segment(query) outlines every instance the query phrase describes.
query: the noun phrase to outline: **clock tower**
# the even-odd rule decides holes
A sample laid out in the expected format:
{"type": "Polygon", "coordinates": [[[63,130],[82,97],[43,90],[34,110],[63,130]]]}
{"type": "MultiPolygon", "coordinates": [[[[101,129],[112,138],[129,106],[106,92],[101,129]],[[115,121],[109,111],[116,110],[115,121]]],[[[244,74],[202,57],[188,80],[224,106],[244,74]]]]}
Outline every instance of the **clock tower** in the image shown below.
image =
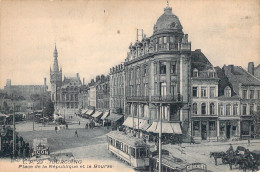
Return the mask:
{"type": "Polygon", "coordinates": [[[54,101],[56,100],[56,94],[57,88],[61,87],[62,85],[62,68],[59,69],[58,60],[58,54],[56,46],[56,45],[55,43],[55,47],[53,55],[54,59],[53,66],[53,68],[50,67],[50,75],[51,91],[51,100],[54,101]]]}

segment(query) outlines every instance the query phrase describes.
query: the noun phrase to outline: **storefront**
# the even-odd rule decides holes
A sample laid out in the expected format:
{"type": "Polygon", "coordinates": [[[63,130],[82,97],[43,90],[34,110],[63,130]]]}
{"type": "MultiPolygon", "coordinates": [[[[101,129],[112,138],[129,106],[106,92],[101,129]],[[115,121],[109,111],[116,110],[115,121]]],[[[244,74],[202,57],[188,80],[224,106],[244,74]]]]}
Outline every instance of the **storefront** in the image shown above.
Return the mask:
{"type": "Polygon", "coordinates": [[[218,138],[219,140],[223,140],[230,139],[239,138],[240,134],[240,117],[219,117],[218,119],[219,127],[219,131],[218,138]]]}
{"type": "Polygon", "coordinates": [[[192,120],[192,136],[193,136],[195,140],[217,140],[217,118],[216,116],[214,117],[193,117],[192,120]]]}
{"type": "Polygon", "coordinates": [[[241,138],[244,139],[249,139],[247,138],[252,137],[254,130],[253,120],[252,116],[241,116],[241,138]]]}

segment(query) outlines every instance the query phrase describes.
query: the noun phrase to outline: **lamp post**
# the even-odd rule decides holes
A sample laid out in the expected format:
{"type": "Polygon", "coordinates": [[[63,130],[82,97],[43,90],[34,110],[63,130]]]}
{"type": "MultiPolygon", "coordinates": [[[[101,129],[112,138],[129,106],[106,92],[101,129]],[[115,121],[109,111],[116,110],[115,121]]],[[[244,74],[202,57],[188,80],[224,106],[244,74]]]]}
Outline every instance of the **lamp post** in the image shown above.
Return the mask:
{"type": "Polygon", "coordinates": [[[34,109],[34,102],[33,104],[33,108],[32,106],[33,110],[33,132],[34,130],[34,122],[35,118],[34,109]]]}
{"type": "Polygon", "coordinates": [[[161,155],[162,149],[162,143],[161,139],[162,135],[162,112],[161,107],[162,109],[162,103],[160,103],[159,106],[158,110],[159,116],[159,146],[158,144],[159,148],[159,172],[163,171],[162,170],[161,168],[162,160],[162,153],[161,155]]]}
{"type": "Polygon", "coordinates": [[[1,140],[5,140],[3,138],[6,136],[7,132],[5,128],[5,126],[3,126],[3,127],[0,132],[1,132],[0,143],[0,150],[1,152],[3,147],[2,144],[3,143],[5,142],[1,140]]]}
{"type": "Polygon", "coordinates": [[[13,103],[13,159],[15,155],[15,103],[13,103]]]}

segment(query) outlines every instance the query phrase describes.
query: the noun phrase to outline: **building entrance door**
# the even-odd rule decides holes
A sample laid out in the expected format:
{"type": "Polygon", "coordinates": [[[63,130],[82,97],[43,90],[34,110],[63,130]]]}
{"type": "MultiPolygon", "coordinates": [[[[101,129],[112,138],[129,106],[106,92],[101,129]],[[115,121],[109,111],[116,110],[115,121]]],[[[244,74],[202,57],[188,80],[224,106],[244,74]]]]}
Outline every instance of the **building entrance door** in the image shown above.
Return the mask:
{"type": "Polygon", "coordinates": [[[201,136],[202,140],[206,140],[207,138],[207,126],[206,122],[202,122],[201,125],[201,136]]]}
{"type": "Polygon", "coordinates": [[[227,125],[226,130],[226,136],[229,140],[230,136],[230,133],[231,125],[227,125]]]}

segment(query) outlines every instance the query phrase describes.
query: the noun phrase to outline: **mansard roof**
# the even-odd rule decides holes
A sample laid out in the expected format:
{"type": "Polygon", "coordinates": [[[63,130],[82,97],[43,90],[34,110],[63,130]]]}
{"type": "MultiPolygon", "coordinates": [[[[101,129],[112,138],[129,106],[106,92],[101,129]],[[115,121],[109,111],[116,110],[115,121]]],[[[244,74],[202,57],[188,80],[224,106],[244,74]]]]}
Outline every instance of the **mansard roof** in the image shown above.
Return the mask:
{"type": "Polygon", "coordinates": [[[223,68],[222,68],[229,81],[232,85],[234,89],[234,90],[238,95],[239,90],[239,86],[240,84],[244,86],[260,86],[260,80],[248,72],[240,66],[229,65],[229,66],[224,65],[223,68]]]}
{"type": "Polygon", "coordinates": [[[207,58],[201,51],[201,50],[198,49],[194,51],[191,51],[191,70],[197,69],[199,71],[205,71],[211,69],[213,69],[213,65],[211,64],[207,58]]]}

